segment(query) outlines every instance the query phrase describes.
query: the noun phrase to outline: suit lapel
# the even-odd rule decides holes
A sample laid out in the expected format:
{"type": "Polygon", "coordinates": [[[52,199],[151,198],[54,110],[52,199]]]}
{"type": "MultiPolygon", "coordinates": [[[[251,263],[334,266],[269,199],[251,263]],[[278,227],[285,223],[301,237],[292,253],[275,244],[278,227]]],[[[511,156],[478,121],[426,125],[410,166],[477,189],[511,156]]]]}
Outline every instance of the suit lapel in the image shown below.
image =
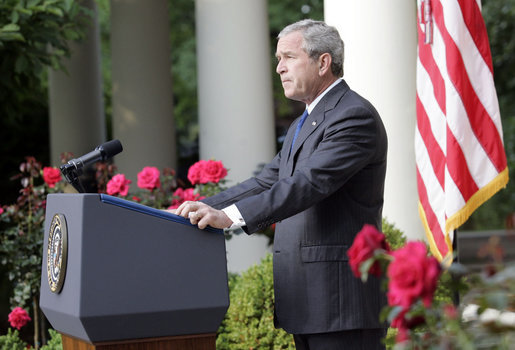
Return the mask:
{"type": "MultiPolygon", "coordinates": [[[[286,173],[290,175],[293,173],[294,160],[296,154],[300,149],[302,145],[306,140],[323,122],[325,118],[325,113],[335,108],[336,104],[349,89],[348,85],[343,79],[341,83],[337,85],[323,97],[321,101],[316,106],[306,120],[297,138],[293,147],[287,158],[286,168],[286,173]]],[[[288,150],[290,149],[293,137],[293,133],[289,131],[285,144],[288,150]]],[[[294,130],[295,130],[297,124],[300,120],[299,117],[296,123],[290,127],[290,131],[294,130]]]]}

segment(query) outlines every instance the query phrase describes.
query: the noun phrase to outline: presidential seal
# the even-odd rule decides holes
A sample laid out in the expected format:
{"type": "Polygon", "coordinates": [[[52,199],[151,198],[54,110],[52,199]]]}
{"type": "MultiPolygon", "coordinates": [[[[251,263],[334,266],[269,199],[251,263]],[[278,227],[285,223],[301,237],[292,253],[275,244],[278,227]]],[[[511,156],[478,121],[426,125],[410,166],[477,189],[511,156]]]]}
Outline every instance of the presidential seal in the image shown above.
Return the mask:
{"type": "Polygon", "coordinates": [[[54,214],[50,227],[47,246],[47,274],[50,290],[55,293],[59,293],[61,290],[65,279],[67,258],[67,229],[65,216],[62,214],[54,214]]]}

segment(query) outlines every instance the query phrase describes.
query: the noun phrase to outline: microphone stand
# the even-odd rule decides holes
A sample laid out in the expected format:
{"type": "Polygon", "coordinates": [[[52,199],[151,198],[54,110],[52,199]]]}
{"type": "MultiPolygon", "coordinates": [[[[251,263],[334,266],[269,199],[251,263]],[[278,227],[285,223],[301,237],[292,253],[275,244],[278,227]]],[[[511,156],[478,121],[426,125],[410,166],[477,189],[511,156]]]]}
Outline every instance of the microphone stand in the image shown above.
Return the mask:
{"type": "Polygon", "coordinates": [[[71,164],[67,163],[60,166],[61,173],[62,173],[68,183],[70,183],[78,192],[79,193],[84,193],[86,192],[80,180],[79,175],[80,175],[75,167],[71,164]]]}

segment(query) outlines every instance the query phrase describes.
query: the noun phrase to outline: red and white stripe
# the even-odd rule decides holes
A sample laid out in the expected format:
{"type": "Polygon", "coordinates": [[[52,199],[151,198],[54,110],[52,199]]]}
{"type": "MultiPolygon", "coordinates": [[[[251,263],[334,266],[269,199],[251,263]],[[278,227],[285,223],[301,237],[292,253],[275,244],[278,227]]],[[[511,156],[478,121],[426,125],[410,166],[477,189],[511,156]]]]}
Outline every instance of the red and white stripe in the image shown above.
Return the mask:
{"type": "Polygon", "coordinates": [[[506,185],[508,178],[508,171],[502,136],[502,128],[498,102],[494,85],[492,61],[486,29],[481,12],[480,0],[418,0],[417,27],[418,31],[417,88],[416,104],[417,114],[417,129],[415,135],[415,144],[419,201],[419,210],[433,254],[441,260],[452,255],[453,231],[465,222],[475,209],[506,185]],[[424,16],[425,4],[429,4],[430,16],[424,16]]]}

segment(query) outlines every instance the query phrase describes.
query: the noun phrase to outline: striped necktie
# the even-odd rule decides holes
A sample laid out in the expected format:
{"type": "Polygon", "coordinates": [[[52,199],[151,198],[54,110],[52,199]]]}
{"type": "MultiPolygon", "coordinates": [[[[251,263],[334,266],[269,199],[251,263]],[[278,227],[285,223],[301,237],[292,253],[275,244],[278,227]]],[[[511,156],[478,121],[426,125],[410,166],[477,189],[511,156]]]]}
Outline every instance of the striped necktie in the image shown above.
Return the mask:
{"type": "Polygon", "coordinates": [[[309,114],[307,108],[302,115],[300,120],[298,124],[297,125],[293,139],[290,151],[294,148],[293,147],[300,131],[305,121],[309,114]]]}

